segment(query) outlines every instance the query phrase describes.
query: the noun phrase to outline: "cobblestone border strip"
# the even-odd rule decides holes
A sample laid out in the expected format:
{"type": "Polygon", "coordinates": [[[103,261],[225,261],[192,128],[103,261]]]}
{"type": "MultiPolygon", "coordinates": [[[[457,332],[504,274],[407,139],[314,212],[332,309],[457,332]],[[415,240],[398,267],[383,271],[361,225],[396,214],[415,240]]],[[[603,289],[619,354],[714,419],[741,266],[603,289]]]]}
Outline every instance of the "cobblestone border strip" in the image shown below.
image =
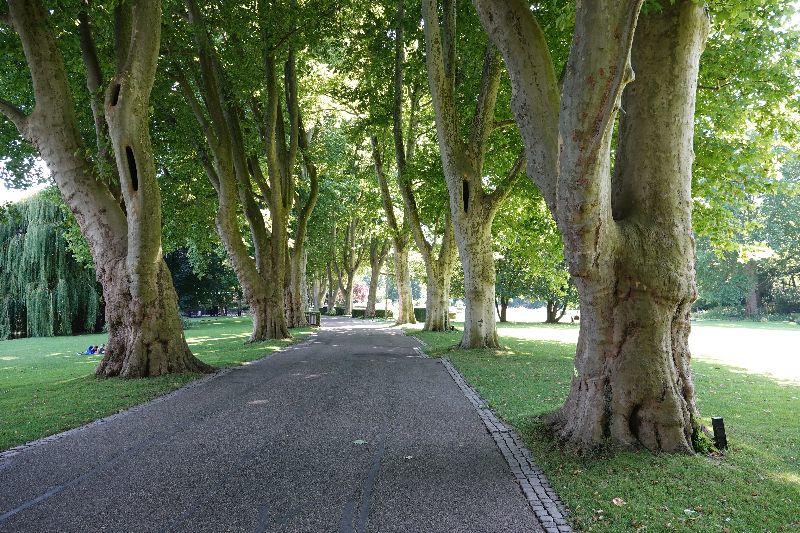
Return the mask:
{"type": "MultiPolygon", "coordinates": [[[[194,380],[172,391],[148,401],[123,410],[80,426],[17,446],[4,451],[0,452],[0,471],[11,467],[11,459],[26,451],[52,442],[139,412],[151,406],[168,400],[206,383],[232,372],[243,368],[248,365],[242,365],[227,367],[216,372],[194,380]]],[[[313,332],[302,341],[266,355],[247,364],[251,365],[259,363],[274,355],[283,351],[297,349],[311,343],[316,336],[317,332],[313,332]]]]}
{"type": "Polygon", "coordinates": [[[487,405],[484,400],[447,358],[441,358],[442,363],[452,378],[475,408],[510,467],[513,474],[536,516],[540,524],[547,533],[572,533],[573,530],[566,520],[567,510],[543,473],[534,463],[530,453],[515,430],[503,423],[487,405]]]}

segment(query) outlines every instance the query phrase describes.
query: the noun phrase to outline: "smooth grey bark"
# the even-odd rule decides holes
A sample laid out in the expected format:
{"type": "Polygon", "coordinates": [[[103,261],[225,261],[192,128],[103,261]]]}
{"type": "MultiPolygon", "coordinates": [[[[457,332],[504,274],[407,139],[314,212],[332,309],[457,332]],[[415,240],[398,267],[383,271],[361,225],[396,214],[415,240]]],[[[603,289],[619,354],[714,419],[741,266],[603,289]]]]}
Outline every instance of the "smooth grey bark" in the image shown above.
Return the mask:
{"type": "Polygon", "coordinates": [[[520,156],[491,193],[483,187],[483,167],[488,138],[494,128],[494,112],[499,84],[501,61],[493,45],[487,44],[477,103],[467,138],[462,138],[460,131],[460,119],[455,101],[456,41],[456,2],[449,0],[444,2],[443,23],[439,21],[438,0],[423,0],[422,7],[425,29],[427,70],[436,122],[438,142],[450,199],[450,207],[455,239],[464,272],[465,306],[465,324],[460,346],[464,348],[499,348],[494,305],[495,299],[495,270],[492,248],[491,226],[496,213],[524,163],[524,157],[520,156]]]}
{"type": "Polygon", "coordinates": [[[9,0],[9,20],[20,38],[33,83],[35,106],[28,115],[5,100],[0,100],[0,111],[15,124],[23,137],[34,145],[52,172],[64,200],[74,214],[82,234],[86,237],[103,291],[109,335],[106,353],[95,372],[103,376],[142,377],[188,371],[202,372],[212,370],[192,355],[185,341],[178,313],[177,300],[168,269],[161,255],[160,198],[149,132],[149,100],[155,74],[160,43],[160,3],[152,0],[137,0],[116,6],[116,36],[129,35],[128,41],[116,39],[116,74],[105,86],[105,103],[100,103],[104,82],[87,14],[78,16],[78,30],[84,63],[87,70],[87,87],[94,92],[89,106],[93,113],[99,151],[97,162],[91,159],[78,131],[75,108],[62,56],[48,22],[48,14],[39,0],[9,0]],[[109,187],[99,172],[100,160],[104,161],[120,186],[109,187]]]}
{"type": "Polygon", "coordinates": [[[747,317],[752,319],[758,317],[760,312],[760,302],[757,271],[757,265],[755,261],[751,259],[745,265],[745,271],[748,284],[748,289],[745,298],[745,310],[747,317]]]}
{"type": "Polygon", "coordinates": [[[641,1],[606,0],[578,5],[575,32],[559,103],[557,83],[543,34],[526,4],[520,0],[473,0],[484,26],[504,56],[512,79],[514,112],[525,142],[529,175],[539,185],[563,235],[567,262],[579,295],[581,320],[574,375],[568,399],[549,420],[559,436],[584,449],[606,443],[674,452],[690,452],[700,430],[689,363],[688,337],[690,307],[696,296],[694,276],[694,245],[691,232],[691,176],[694,109],[699,60],[708,30],[708,18],[702,7],[689,0],[681,0],[638,18],[641,1]],[[609,146],[620,101],[625,112],[620,118],[618,146],[612,177],[609,146]]]}

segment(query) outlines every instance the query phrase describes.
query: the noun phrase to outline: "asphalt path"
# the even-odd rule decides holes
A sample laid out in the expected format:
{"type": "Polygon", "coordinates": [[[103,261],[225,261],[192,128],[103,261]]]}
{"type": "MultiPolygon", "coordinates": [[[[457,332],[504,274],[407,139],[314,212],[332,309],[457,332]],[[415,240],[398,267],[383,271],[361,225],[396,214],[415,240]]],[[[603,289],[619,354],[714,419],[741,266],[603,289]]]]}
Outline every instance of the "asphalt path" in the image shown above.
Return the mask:
{"type": "Polygon", "coordinates": [[[26,450],[0,464],[0,531],[68,532],[105,531],[390,532],[496,532],[539,531],[536,519],[503,458],[474,409],[438,361],[418,357],[416,340],[377,324],[345,318],[326,318],[320,332],[311,340],[192,387],[126,415],[26,450]]]}

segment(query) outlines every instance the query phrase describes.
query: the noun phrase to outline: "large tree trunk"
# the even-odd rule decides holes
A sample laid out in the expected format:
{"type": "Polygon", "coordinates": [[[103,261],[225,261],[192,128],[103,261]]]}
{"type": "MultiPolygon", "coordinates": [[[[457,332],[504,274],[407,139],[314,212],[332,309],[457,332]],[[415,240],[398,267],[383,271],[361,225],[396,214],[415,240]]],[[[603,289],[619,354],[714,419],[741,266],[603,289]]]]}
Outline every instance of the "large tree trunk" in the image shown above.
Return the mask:
{"type": "Polygon", "coordinates": [[[396,287],[398,294],[398,312],[396,318],[395,323],[399,325],[408,323],[413,324],[417,322],[414,313],[409,263],[409,245],[407,244],[400,249],[395,245],[394,255],[395,277],[396,287]]]}
{"type": "Polygon", "coordinates": [[[354,273],[347,273],[347,281],[343,291],[344,303],[344,315],[352,315],[353,305],[354,277],[354,273]]]}
{"type": "Polygon", "coordinates": [[[338,291],[338,284],[334,281],[331,263],[327,264],[328,289],[326,301],[327,311],[328,316],[336,316],[336,311],[335,307],[338,291]]]}
{"type": "Polygon", "coordinates": [[[368,297],[365,313],[365,318],[374,318],[376,313],[376,307],[377,293],[379,282],[381,269],[382,269],[388,254],[388,243],[384,240],[373,239],[370,245],[370,277],[368,297]]]}
{"type": "Polygon", "coordinates": [[[694,108],[698,67],[709,23],[702,7],[689,0],[681,0],[657,13],[642,14],[634,39],[631,58],[636,77],[623,94],[616,168],[612,181],[612,204],[615,234],[597,226],[600,244],[596,261],[602,267],[591,271],[583,267],[574,247],[566,246],[572,272],[579,274],[576,280],[581,306],[581,320],[575,375],[568,400],[552,420],[559,435],[584,446],[606,441],[629,446],[642,445],[652,450],[691,451],[699,429],[688,347],[691,305],[696,297],[694,270],[694,243],[691,231],[691,175],[694,108]]]}
{"type": "Polygon", "coordinates": [[[445,269],[432,268],[428,268],[427,284],[426,317],[423,330],[437,332],[448,331],[450,328],[449,311],[449,298],[452,269],[449,264],[445,269]]]}
{"type": "Polygon", "coordinates": [[[204,372],[211,369],[192,355],[184,339],[180,320],[177,313],[177,298],[168,269],[162,260],[159,266],[155,291],[160,297],[148,302],[132,297],[125,267],[119,263],[117,268],[104,270],[104,298],[106,302],[106,318],[109,329],[109,337],[106,352],[96,371],[98,375],[109,376],[139,377],[152,376],[175,372],[204,372]]]}
{"type": "MultiPolygon", "coordinates": [[[[119,199],[99,177],[99,171],[86,156],[87,151],[77,128],[74,105],[61,54],[48,25],[47,12],[38,0],[12,0],[7,3],[14,30],[19,34],[31,74],[36,104],[29,117],[9,103],[0,99],[0,110],[14,122],[21,134],[36,147],[52,172],[64,200],[75,216],[82,234],[86,237],[104,293],[109,334],[108,350],[96,373],[106,376],[141,377],[181,371],[208,371],[210,367],[196,359],[188,349],[180,325],[176,298],[168,270],[161,255],[161,221],[160,198],[149,132],[149,100],[157,63],[160,40],[160,1],[140,0],[120,9],[117,31],[130,35],[130,42],[117,42],[117,74],[108,84],[104,109],[94,98],[92,104],[99,146],[111,141],[125,210],[121,208],[119,199]]],[[[86,15],[80,19],[81,45],[87,70],[87,86],[100,93],[103,81],[86,15]]]]}
{"type": "MultiPolygon", "coordinates": [[[[499,342],[496,330],[495,301],[495,265],[492,249],[491,222],[493,218],[467,213],[455,213],[454,218],[455,236],[461,259],[464,275],[465,317],[463,334],[460,344],[460,348],[499,348],[499,342]]],[[[478,206],[474,204],[471,208],[477,210],[478,206]]]]}
{"type": "Polygon", "coordinates": [[[546,320],[545,322],[550,324],[557,323],[558,320],[557,316],[558,306],[558,302],[554,300],[550,299],[551,300],[547,300],[546,311],[546,320]]]}
{"type": "Polygon", "coordinates": [[[325,297],[327,284],[325,278],[320,279],[315,273],[312,283],[311,289],[313,301],[313,307],[316,312],[321,312],[322,304],[325,297]]]}
{"type": "Polygon", "coordinates": [[[375,318],[377,294],[380,276],[380,272],[379,268],[373,268],[371,270],[367,302],[365,312],[365,318],[375,318]]]}
{"type": "Polygon", "coordinates": [[[298,252],[293,248],[289,254],[290,266],[288,290],[286,296],[286,306],[287,324],[289,328],[302,327],[308,326],[308,322],[305,314],[307,306],[307,285],[305,272],[306,268],[306,255],[305,250],[298,252]]]}

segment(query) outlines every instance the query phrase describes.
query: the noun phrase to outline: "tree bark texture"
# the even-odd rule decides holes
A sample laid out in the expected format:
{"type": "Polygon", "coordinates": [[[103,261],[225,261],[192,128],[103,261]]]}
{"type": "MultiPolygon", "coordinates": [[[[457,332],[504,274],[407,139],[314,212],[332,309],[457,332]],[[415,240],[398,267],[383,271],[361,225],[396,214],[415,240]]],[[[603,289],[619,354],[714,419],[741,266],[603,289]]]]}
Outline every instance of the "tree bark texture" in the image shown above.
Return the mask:
{"type": "Polygon", "coordinates": [[[414,311],[409,263],[409,259],[410,243],[407,241],[404,247],[399,248],[395,245],[394,256],[395,282],[398,294],[398,312],[395,321],[396,324],[412,324],[416,323],[414,311]]]}
{"type": "Polygon", "coordinates": [[[560,110],[552,108],[557,86],[541,30],[525,4],[517,0],[498,2],[474,0],[482,21],[507,61],[514,91],[514,110],[526,145],[529,175],[539,184],[558,223],[565,245],[565,256],[578,291],[581,313],[580,332],[570,393],[564,405],[549,419],[558,435],[584,449],[607,443],[673,452],[691,452],[699,430],[688,346],[690,306],[696,297],[694,274],[694,244],[691,232],[691,177],[694,107],[699,60],[709,28],[705,9],[689,0],[681,0],[638,18],[641,1],[608,1],[579,5],[574,38],[565,76],[560,110]],[[610,161],[611,135],[620,100],[625,112],[620,118],[615,168],[612,176],[610,161]],[[558,117],[560,147],[553,139],[554,117],[558,117]]]}
{"type": "MultiPolygon", "coordinates": [[[[161,221],[160,198],[149,132],[149,100],[155,74],[160,42],[160,2],[141,0],[118,7],[116,34],[130,34],[129,41],[117,44],[117,74],[107,82],[105,104],[94,98],[91,103],[99,146],[111,145],[114,153],[113,181],[120,184],[109,187],[94,162],[90,159],[77,127],[75,108],[62,57],[47,21],[47,12],[38,0],[13,0],[8,2],[10,19],[21,40],[33,83],[35,106],[28,116],[7,101],[0,99],[0,110],[14,122],[23,137],[34,145],[52,172],[64,200],[75,216],[82,234],[86,237],[95,265],[98,280],[103,288],[109,335],[108,349],[96,372],[103,376],[144,377],[173,372],[212,370],[191,354],[183,335],[172,281],[161,254],[161,221]]],[[[83,12],[79,18],[80,43],[87,72],[87,86],[96,94],[102,92],[103,81],[87,15],[83,12]]],[[[110,161],[110,153],[101,152],[99,158],[110,161]]]]}

